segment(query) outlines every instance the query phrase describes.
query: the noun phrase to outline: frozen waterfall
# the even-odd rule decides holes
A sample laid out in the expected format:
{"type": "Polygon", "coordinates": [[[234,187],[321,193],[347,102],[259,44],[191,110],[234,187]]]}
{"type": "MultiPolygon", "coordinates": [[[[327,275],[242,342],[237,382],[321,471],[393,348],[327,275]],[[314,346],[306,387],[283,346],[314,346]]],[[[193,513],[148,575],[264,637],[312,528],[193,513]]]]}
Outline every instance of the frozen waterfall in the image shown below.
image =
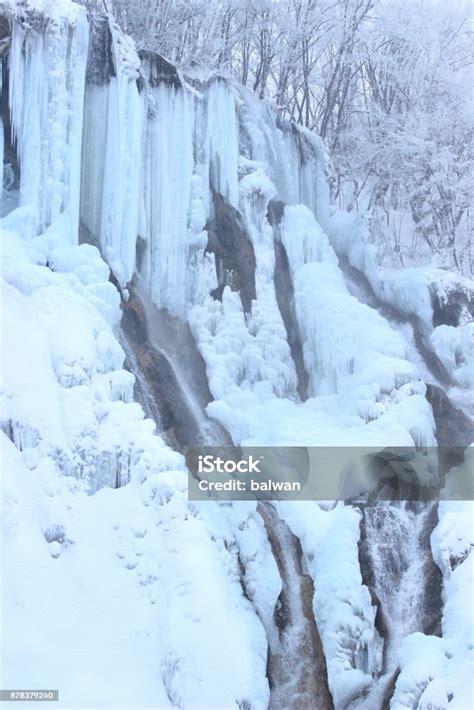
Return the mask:
{"type": "Polygon", "coordinates": [[[423,450],[455,439],[457,456],[473,441],[467,401],[474,355],[472,324],[467,321],[470,284],[438,269],[378,270],[364,216],[335,212],[330,202],[329,159],[320,137],[278,117],[271,106],[228,78],[193,67],[178,68],[156,53],[138,50],[109,14],[91,13],[70,1],[8,3],[5,12],[8,44],[2,57],[1,152],[4,170],[0,226],[5,330],[9,340],[2,394],[1,446],[7,464],[5,480],[6,674],[10,687],[58,686],[65,704],[114,708],[120,705],[255,710],[299,707],[320,710],[412,710],[461,708],[473,629],[459,616],[472,587],[470,502],[333,502],[190,501],[187,496],[186,450],[192,445],[255,446],[402,446],[423,450]]]}

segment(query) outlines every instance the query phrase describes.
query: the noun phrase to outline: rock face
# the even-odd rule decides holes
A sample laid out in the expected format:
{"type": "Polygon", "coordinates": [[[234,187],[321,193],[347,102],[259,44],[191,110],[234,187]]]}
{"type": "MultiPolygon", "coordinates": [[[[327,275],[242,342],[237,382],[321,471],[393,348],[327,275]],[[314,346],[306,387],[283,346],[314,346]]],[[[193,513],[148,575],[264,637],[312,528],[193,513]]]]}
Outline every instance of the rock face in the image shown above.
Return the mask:
{"type": "Polygon", "coordinates": [[[288,341],[298,380],[298,392],[302,402],[308,398],[308,374],[305,368],[301,337],[295,312],[294,299],[294,291],[287,254],[283,246],[279,235],[281,222],[284,212],[284,203],[277,200],[271,200],[268,205],[267,218],[273,228],[274,236],[275,264],[274,280],[277,303],[285,326],[288,341]]]}
{"type": "Polygon", "coordinates": [[[138,53],[142,63],[146,68],[146,79],[150,86],[156,87],[163,83],[174,88],[178,89],[182,87],[182,83],[179,77],[176,67],[166,60],[165,58],[158,54],[146,51],[142,51],[138,53]]]}
{"type": "Polygon", "coordinates": [[[442,589],[442,575],[439,568],[433,559],[431,548],[431,535],[438,523],[438,507],[436,504],[431,506],[430,511],[426,517],[420,536],[420,546],[422,553],[423,577],[425,581],[425,588],[424,601],[421,611],[421,617],[420,630],[427,635],[442,636],[442,622],[441,624],[443,606],[442,589]]]}
{"type": "Polygon", "coordinates": [[[0,84],[1,88],[0,103],[0,129],[3,125],[3,164],[3,188],[9,192],[17,191],[20,184],[20,171],[18,158],[12,131],[10,105],[10,95],[9,86],[10,80],[7,61],[7,57],[3,58],[2,54],[8,50],[11,39],[11,28],[7,18],[4,17],[0,19],[0,64],[1,80],[0,84]]]}
{"type": "Polygon", "coordinates": [[[438,446],[447,449],[451,448],[464,450],[468,446],[474,441],[474,428],[472,420],[461,410],[454,406],[444,390],[439,386],[432,384],[427,384],[426,397],[431,405],[436,425],[436,433],[438,446]]]}
{"type": "Polygon", "coordinates": [[[470,318],[474,318],[474,292],[466,288],[462,288],[460,284],[458,287],[448,289],[444,294],[442,298],[433,293],[432,303],[433,309],[433,327],[435,328],[441,325],[447,325],[456,327],[460,325],[463,315],[467,313],[470,318]]]}
{"type": "Polygon", "coordinates": [[[256,261],[253,246],[244,229],[242,217],[236,208],[231,205],[217,192],[213,190],[212,194],[214,209],[214,217],[205,225],[208,237],[207,251],[215,255],[218,287],[212,291],[212,296],[221,301],[223,289],[228,286],[234,291],[239,292],[243,308],[246,313],[250,312],[252,300],[256,299],[255,276],[256,261]]]}
{"type": "Polygon", "coordinates": [[[90,35],[89,50],[86,73],[86,80],[88,84],[100,86],[109,82],[112,77],[116,76],[116,69],[114,64],[112,38],[108,18],[105,16],[94,14],[89,23],[90,29],[90,35]]]}
{"type": "Polygon", "coordinates": [[[205,437],[212,434],[216,440],[212,443],[224,445],[231,445],[229,437],[217,424],[208,420],[205,410],[212,398],[208,388],[204,362],[196,347],[188,325],[177,320],[165,311],[160,311],[150,304],[146,305],[133,288],[128,300],[122,303],[122,316],[121,327],[126,340],[126,351],[129,355],[128,365],[132,371],[139,368],[136,386],[136,396],[154,420],[170,446],[183,453],[188,448],[206,443],[205,437]],[[170,346],[179,352],[180,367],[177,371],[176,358],[170,355],[170,346]],[[160,349],[160,343],[167,349],[160,349]]]}

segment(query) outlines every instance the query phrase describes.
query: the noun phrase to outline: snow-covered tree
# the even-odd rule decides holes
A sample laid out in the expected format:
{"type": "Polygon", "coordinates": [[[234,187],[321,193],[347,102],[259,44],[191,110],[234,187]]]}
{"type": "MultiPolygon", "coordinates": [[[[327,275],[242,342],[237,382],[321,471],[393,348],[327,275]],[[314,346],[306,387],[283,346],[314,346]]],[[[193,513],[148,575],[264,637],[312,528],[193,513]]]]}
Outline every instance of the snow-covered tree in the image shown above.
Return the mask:
{"type": "Polygon", "coordinates": [[[395,0],[189,0],[88,0],[90,10],[111,11],[125,30],[133,36],[139,48],[157,51],[182,67],[192,63],[218,71],[248,86],[261,98],[271,101],[282,117],[294,120],[319,133],[329,147],[335,169],[335,196],[344,209],[369,209],[382,258],[400,265],[434,257],[436,261],[472,274],[473,260],[469,197],[471,186],[473,125],[469,104],[473,54],[469,4],[463,0],[447,3],[443,0],[412,0],[406,4],[395,0]]]}

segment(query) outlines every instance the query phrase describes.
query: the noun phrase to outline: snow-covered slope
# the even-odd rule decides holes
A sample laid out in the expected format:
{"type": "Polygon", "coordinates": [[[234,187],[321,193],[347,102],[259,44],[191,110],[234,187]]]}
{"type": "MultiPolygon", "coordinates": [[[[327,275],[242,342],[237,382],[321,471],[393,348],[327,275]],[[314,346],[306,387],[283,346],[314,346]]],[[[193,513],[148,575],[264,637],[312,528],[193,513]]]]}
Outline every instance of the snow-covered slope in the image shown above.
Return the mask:
{"type": "MultiPolygon", "coordinates": [[[[63,1],[5,6],[12,42],[2,59],[9,110],[3,114],[6,175],[15,176],[5,185],[1,226],[3,351],[2,415],[4,608],[3,687],[58,687],[63,707],[169,707],[262,710],[282,697],[279,676],[285,660],[274,657],[284,595],[310,588],[323,676],[316,680],[331,693],[333,707],[377,710],[383,698],[370,694],[386,671],[379,615],[384,613],[360,556],[361,511],[347,504],[287,503],[278,505],[279,525],[270,530],[272,515],[262,516],[254,503],[188,503],[185,463],[168,428],[147,418],[134,398],[134,374],[126,369],[120,320],[131,293],[140,298],[146,315],[166,308],[172,323],[188,322],[212,398],[206,413],[227,431],[235,445],[316,445],[433,446],[438,432],[421,373],[405,339],[381,315],[348,292],[336,254],[340,252],[367,275],[376,295],[423,322],[435,352],[460,386],[470,385],[469,364],[474,352],[466,302],[458,325],[433,323],[433,283],[451,282],[446,294],[460,293],[455,277],[412,271],[409,275],[377,273],[359,219],[331,213],[325,149],[317,137],[294,125],[281,123],[268,105],[221,77],[177,69],[156,54],[139,54],[110,17],[91,18],[76,4],[63,1]],[[301,580],[288,579],[277,548],[292,536],[299,540],[301,580]]],[[[467,653],[473,642],[457,609],[469,610],[471,504],[443,503],[431,524],[433,556],[443,575],[443,638],[428,634],[421,625],[397,646],[390,708],[465,708],[467,653]]],[[[166,343],[158,363],[145,351],[152,372],[174,356],[179,373],[179,343],[166,343]]],[[[197,369],[180,375],[189,403],[195,402],[197,369]]],[[[422,535],[407,512],[404,522],[413,535],[422,535]]],[[[309,704],[302,689],[291,708],[309,704]]],[[[298,648],[297,626],[291,648],[298,648]]]]}

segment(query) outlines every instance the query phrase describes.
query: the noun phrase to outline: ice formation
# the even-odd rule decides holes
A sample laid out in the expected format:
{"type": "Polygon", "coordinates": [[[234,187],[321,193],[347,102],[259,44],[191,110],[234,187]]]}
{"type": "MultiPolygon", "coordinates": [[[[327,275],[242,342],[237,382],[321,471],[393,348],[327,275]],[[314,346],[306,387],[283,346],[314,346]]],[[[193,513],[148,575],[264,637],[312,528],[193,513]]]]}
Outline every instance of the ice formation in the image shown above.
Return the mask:
{"type": "MultiPolygon", "coordinates": [[[[5,632],[9,650],[5,671],[11,687],[24,685],[23,668],[33,669],[27,685],[61,685],[65,703],[93,707],[138,706],[262,709],[268,706],[267,655],[276,644],[274,614],[283,584],[266,528],[255,504],[188,503],[184,459],[169,447],[134,398],[134,377],[125,367],[125,354],[119,343],[121,296],[125,303],[131,284],[152,305],[188,322],[204,361],[212,400],[207,411],[238,444],[429,446],[436,443],[436,428],[421,371],[401,331],[348,291],[336,255],[343,255],[367,277],[375,294],[401,312],[417,316],[426,341],[459,387],[472,387],[473,337],[465,303],[455,325],[436,321],[440,310],[452,307],[452,294],[471,287],[437,269],[379,272],[361,217],[331,212],[324,145],[308,131],[278,120],[269,106],[222,77],[180,72],[158,55],[139,54],[109,16],[96,19],[89,28],[84,9],[68,1],[7,6],[12,32],[8,61],[9,101],[20,180],[18,206],[1,219],[4,332],[8,338],[2,394],[2,458],[5,462],[4,539],[8,617],[5,632]],[[249,260],[241,274],[209,238],[224,217],[236,223],[249,260]],[[284,314],[275,285],[275,271],[287,268],[295,304],[284,314]],[[301,345],[308,397],[301,396],[289,329],[301,345]],[[25,648],[26,628],[35,628],[34,643],[25,648]],[[96,641],[91,664],[90,638],[96,641]],[[68,656],[71,636],[77,643],[68,656]]],[[[276,512],[300,542],[305,566],[314,585],[312,606],[324,653],[328,686],[337,710],[362,702],[382,667],[375,606],[362,576],[359,555],[360,513],[353,505],[284,504],[276,512]]],[[[443,638],[411,633],[401,643],[391,709],[466,707],[464,681],[471,639],[462,617],[472,585],[470,505],[444,502],[432,538],[433,556],[443,575],[443,638]]]]}
{"type": "Polygon", "coordinates": [[[8,60],[11,121],[19,159],[21,180],[20,185],[19,204],[28,208],[29,228],[27,236],[31,238],[47,227],[63,212],[67,212],[70,223],[71,244],[75,242],[78,229],[81,163],[80,158],[82,133],[84,82],[88,42],[88,27],[85,10],[71,3],[66,17],[59,11],[46,17],[46,27],[42,26],[43,15],[36,16],[35,7],[29,8],[29,22],[13,22],[11,41],[8,60]]]}
{"type": "Polygon", "coordinates": [[[110,59],[112,76],[103,76],[104,69],[99,63],[104,61],[102,54],[94,56],[92,47],[85,93],[84,110],[84,129],[82,147],[81,220],[100,245],[103,254],[120,284],[124,285],[131,280],[134,269],[138,218],[140,206],[140,178],[144,105],[137,86],[140,62],[132,42],[120,32],[114,23],[110,22],[102,26],[102,42],[107,49],[107,40],[110,40],[110,59]]]}

